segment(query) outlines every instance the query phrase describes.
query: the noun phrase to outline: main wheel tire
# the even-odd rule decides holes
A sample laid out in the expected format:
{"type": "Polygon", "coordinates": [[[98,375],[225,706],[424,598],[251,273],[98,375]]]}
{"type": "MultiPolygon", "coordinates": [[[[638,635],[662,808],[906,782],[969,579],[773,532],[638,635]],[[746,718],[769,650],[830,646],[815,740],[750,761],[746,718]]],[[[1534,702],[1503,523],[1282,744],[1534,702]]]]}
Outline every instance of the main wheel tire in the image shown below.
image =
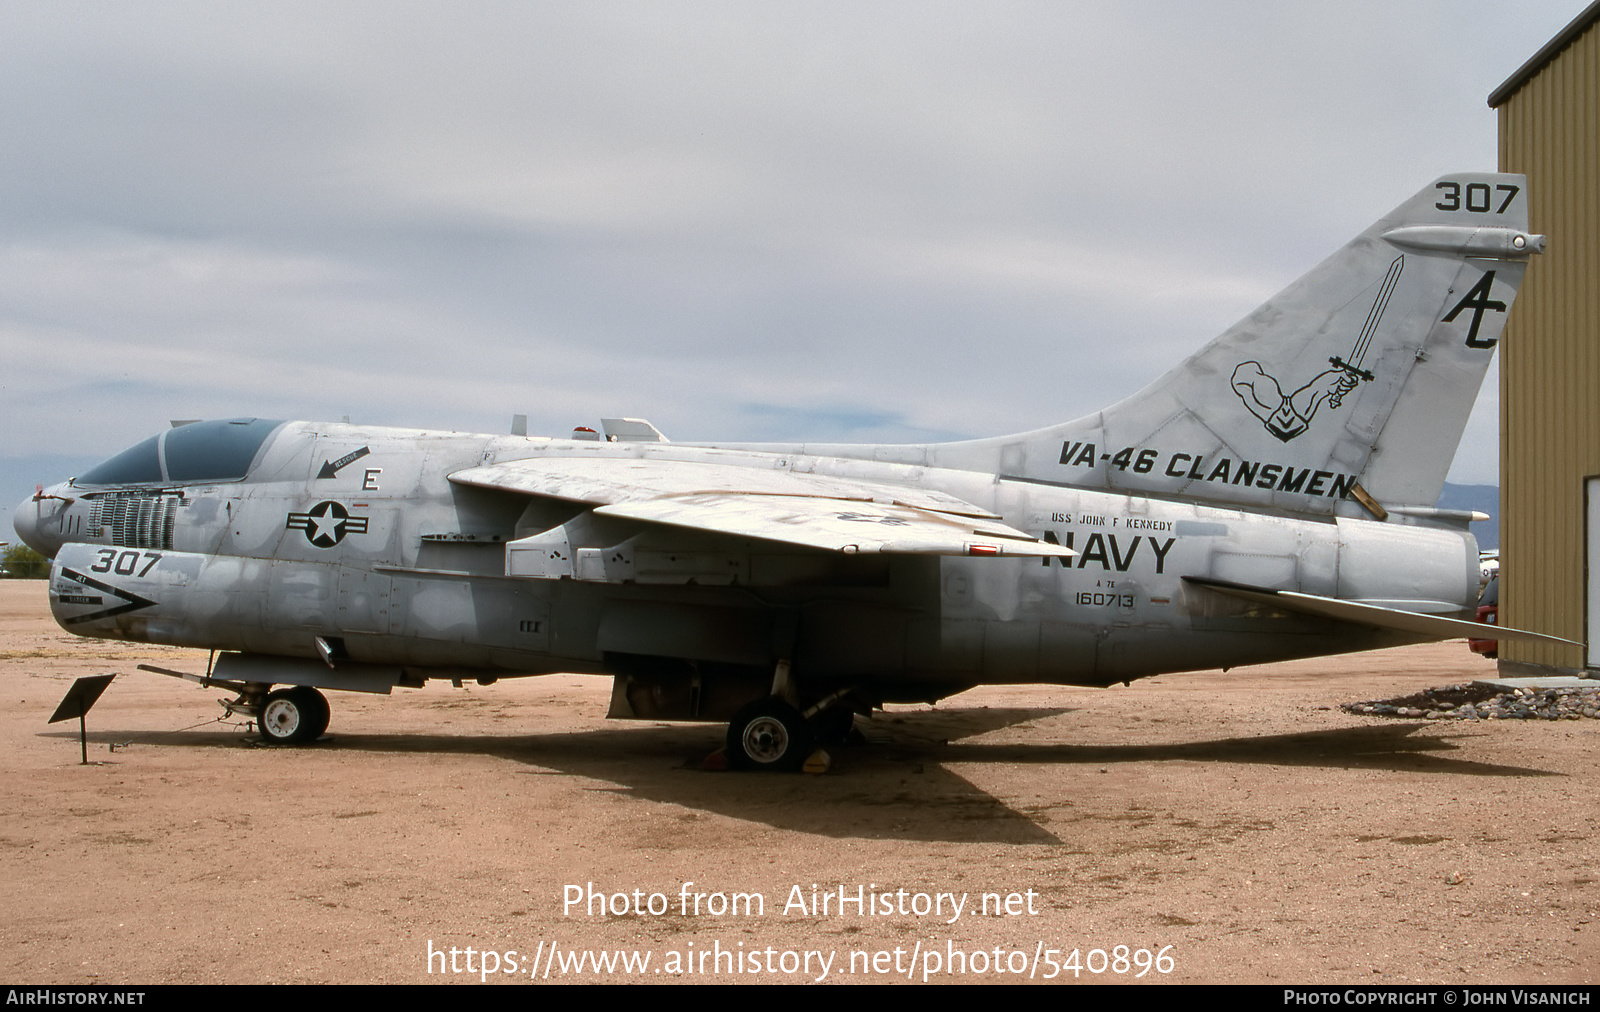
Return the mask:
{"type": "Polygon", "coordinates": [[[263,703],[257,724],[264,743],[278,745],[297,745],[314,741],[325,731],[330,715],[328,703],[321,693],[312,687],[299,686],[272,692],[263,703]]]}
{"type": "Polygon", "coordinates": [[[326,696],[316,689],[308,686],[299,688],[307,703],[307,711],[312,713],[315,718],[312,722],[312,731],[308,732],[309,736],[305,741],[310,742],[316,741],[325,733],[331,717],[331,708],[326,696]]]}
{"type": "Polygon", "coordinates": [[[736,769],[791,772],[800,769],[812,750],[811,728],[798,710],[778,698],[771,697],[755,700],[739,710],[728,726],[726,755],[731,766],[736,769]]]}

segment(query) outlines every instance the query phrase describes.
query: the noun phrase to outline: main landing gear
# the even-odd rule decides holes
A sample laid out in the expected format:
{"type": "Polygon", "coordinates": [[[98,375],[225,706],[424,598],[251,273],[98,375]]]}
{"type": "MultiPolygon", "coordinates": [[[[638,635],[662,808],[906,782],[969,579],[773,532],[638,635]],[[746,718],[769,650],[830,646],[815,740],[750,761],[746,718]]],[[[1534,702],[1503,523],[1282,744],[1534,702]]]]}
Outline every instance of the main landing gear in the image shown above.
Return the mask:
{"type": "Polygon", "coordinates": [[[330,717],[330,707],[325,697],[317,689],[307,686],[297,686],[275,691],[267,695],[261,706],[257,722],[263,743],[275,745],[297,745],[313,742],[326,730],[330,717]]]}
{"type": "Polygon", "coordinates": [[[819,744],[843,744],[853,728],[854,712],[844,701],[850,690],[834,692],[803,711],[787,700],[795,695],[786,662],[779,662],[775,676],[773,695],[752,701],[738,710],[728,725],[725,754],[729,766],[734,769],[791,772],[801,769],[819,744]]]}
{"type": "Polygon", "coordinates": [[[741,708],[730,722],[728,729],[726,753],[729,765],[736,769],[791,772],[799,770],[812,751],[814,738],[811,726],[796,708],[776,696],[754,700],[741,708]]]}

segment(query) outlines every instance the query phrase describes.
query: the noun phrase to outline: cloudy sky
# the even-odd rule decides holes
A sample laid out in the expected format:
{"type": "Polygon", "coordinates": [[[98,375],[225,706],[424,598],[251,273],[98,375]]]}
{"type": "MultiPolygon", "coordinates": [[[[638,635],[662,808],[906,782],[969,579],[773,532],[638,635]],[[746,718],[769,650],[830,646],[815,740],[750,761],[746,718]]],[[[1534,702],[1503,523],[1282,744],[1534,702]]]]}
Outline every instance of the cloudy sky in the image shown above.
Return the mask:
{"type": "MultiPolygon", "coordinates": [[[[611,414],[647,416],[672,438],[908,441],[1017,431],[1088,413],[1142,386],[1438,175],[1495,167],[1495,117],[1485,97],[1584,7],[1582,1],[1319,3],[813,2],[777,3],[0,3],[0,387],[0,491],[8,505],[181,418],[249,415],[494,431],[525,412],[532,432],[556,435],[611,414]]],[[[1493,372],[1451,480],[1495,481],[1493,372]]]]}

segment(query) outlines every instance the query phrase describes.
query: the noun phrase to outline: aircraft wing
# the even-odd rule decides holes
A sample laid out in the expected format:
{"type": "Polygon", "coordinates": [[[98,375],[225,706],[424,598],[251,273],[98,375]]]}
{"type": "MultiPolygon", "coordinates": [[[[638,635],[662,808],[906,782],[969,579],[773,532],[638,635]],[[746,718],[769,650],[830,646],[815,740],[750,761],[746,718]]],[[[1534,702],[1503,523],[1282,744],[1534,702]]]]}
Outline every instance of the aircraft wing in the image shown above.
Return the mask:
{"type": "Polygon", "coordinates": [[[998,515],[941,492],[743,464],[644,458],[591,457],[535,457],[480,466],[449,474],[449,481],[465,484],[603,505],[677,495],[713,492],[817,497],[900,505],[942,513],[995,520],[998,515]]]}
{"type": "Polygon", "coordinates": [[[593,504],[594,514],[834,551],[987,556],[1073,556],[1073,550],[1039,540],[1000,522],[995,514],[943,492],[742,464],[638,458],[543,457],[484,465],[450,474],[450,480],[461,484],[593,504]]]}
{"type": "Polygon", "coordinates": [[[1583,646],[1578,642],[1550,635],[1498,625],[1491,626],[1478,622],[1388,608],[1303,593],[1254,587],[1206,578],[1186,576],[1184,582],[1238,598],[1265,604],[1283,610],[1408,633],[1433,639],[1477,638],[1520,639],[1583,646]]]}
{"type": "Polygon", "coordinates": [[[998,522],[978,520],[899,505],[883,505],[824,497],[748,494],[702,493],[602,506],[594,510],[597,515],[619,517],[839,551],[950,555],[1071,556],[1072,550],[1037,540],[998,522]]]}

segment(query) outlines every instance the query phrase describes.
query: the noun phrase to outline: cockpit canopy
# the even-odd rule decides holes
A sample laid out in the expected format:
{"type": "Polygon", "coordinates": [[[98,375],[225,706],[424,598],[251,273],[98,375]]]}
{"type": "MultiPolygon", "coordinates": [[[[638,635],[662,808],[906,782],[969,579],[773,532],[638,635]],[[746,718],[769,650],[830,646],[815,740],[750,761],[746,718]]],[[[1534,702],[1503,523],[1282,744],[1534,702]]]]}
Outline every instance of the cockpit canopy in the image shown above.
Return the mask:
{"type": "Polygon", "coordinates": [[[100,464],[73,480],[73,485],[159,484],[238,481],[245,477],[264,442],[284,421],[271,419],[242,418],[189,423],[173,428],[147,439],[100,464]]]}

